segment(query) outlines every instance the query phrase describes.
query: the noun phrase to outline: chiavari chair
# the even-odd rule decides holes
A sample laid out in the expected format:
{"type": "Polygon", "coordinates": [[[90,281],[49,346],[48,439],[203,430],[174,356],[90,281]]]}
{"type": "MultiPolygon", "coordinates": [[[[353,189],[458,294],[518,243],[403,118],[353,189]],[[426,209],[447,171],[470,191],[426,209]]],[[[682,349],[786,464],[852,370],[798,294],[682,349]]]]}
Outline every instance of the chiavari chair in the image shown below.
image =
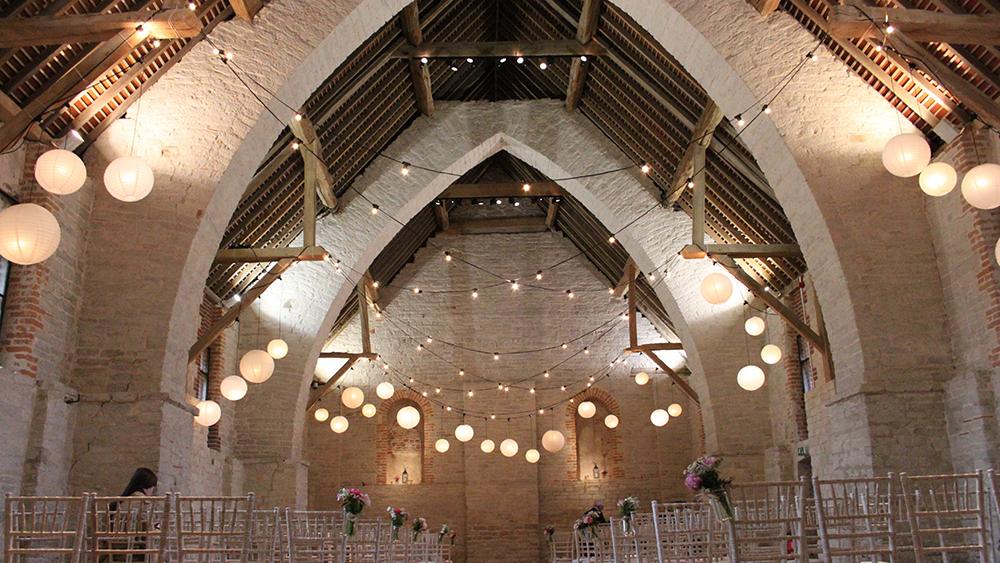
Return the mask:
{"type": "Polygon", "coordinates": [[[983,474],[979,471],[974,473],[926,476],[910,476],[904,473],[900,475],[915,556],[918,563],[939,559],[944,562],[957,561],[972,554],[985,563],[992,562],[992,550],[989,544],[989,531],[986,524],[987,513],[983,474]]]}
{"type": "Polygon", "coordinates": [[[329,563],[340,560],[340,548],[342,535],[343,517],[341,511],[309,511],[286,508],[285,513],[286,551],[290,562],[301,563],[329,563]]]}
{"type": "Polygon", "coordinates": [[[282,543],[281,515],[279,509],[275,507],[269,510],[253,510],[251,523],[252,529],[251,540],[248,557],[250,561],[262,563],[276,563],[282,560],[282,543]]]}
{"type": "Polygon", "coordinates": [[[659,503],[653,500],[652,505],[653,514],[651,519],[656,540],[654,545],[656,560],[660,562],[680,561],[691,562],[710,562],[723,557],[726,551],[725,545],[726,531],[719,519],[715,517],[709,505],[703,502],[695,502],[659,503]]]}
{"type": "Polygon", "coordinates": [[[855,479],[824,480],[813,477],[814,506],[819,534],[819,555],[825,563],[845,561],[856,563],[864,561],[882,561],[886,559],[891,563],[899,560],[896,525],[899,519],[897,497],[898,484],[894,475],[886,477],[855,479]]]}
{"type": "Polygon", "coordinates": [[[254,497],[252,493],[244,497],[174,496],[174,505],[177,560],[183,563],[209,563],[246,562],[249,557],[253,529],[252,522],[254,497]]]}
{"type": "Polygon", "coordinates": [[[805,534],[805,480],[753,483],[730,486],[728,495],[734,516],[728,518],[717,504],[718,516],[724,520],[728,533],[727,539],[730,563],[757,561],[796,561],[803,563],[808,562],[808,545],[805,534]]]}
{"type": "Polygon", "coordinates": [[[91,495],[76,497],[34,497],[14,496],[9,494],[5,497],[4,520],[4,563],[18,563],[43,557],[50,560],[78,563],[82,560],[82,553],[86,524],[86,515],[92,499],[91,495]]]}
{"type": "Polygon", "coordinates": [[[85,539],[87,557],[90,562],[131,563],[139,562],[158,563],[164,560],[170,537],[172,498],[165,496],[150,497],[142,496],[123,497],[92,497],[88,512],[85,539]]]}

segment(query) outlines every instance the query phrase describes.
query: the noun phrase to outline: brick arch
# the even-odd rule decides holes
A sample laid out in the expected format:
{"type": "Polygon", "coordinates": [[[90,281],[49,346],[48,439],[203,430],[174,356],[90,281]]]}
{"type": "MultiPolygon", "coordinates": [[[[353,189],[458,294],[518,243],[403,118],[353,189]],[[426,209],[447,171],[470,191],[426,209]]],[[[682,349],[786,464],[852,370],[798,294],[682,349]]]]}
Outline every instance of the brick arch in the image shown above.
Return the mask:
{"type": "MultiPolygon", "coordinates": [[[[611,393],[604,389],[593,386],[574,396],[572,401],[567,403],[564,409],[566,420],[567,435],[566,437],[568,452],[566,456],[566,462],[569,478],[574,481],[579,480],[578,469],[577,410],[578,405],[582,402],[589,401],[600,404],[610,413],[621,418],[622,413],[617,400],[611,393]]],[[[614,462],[611,469],[610,478],[625,478],[625,458],[624,451],[621,447],[621,442],[619,431],[614,431],[612,435],[611,443],[606,453],[614,462]]]]}
{"type": "Polygon", "coordinates": [[[389,429],[396,424],[395,419],[390,416],[397,408],[409,404],[416,406],[421,414],[422,441],[421,464],[421,484],[434,483],[434,444],[437,434],[438,420],[433,416],[434,406],[428,399],[408,388],[398,388],[390,399],[383,401],[379,404],[376,416],[376,428],[375,459],[376,483],[382,484],[386,475],[390,450],[389,429]]]}

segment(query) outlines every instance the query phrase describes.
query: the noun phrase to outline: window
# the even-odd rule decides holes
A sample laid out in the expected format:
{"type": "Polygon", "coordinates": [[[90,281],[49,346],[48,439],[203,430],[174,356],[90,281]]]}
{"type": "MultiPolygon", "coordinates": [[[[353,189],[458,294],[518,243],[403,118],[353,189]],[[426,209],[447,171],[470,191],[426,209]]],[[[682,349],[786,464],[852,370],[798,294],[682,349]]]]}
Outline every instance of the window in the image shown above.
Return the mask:
{"type": "Polygon", "coordinates": [[[798,358],[799,372],[801,377],[804,394],[809,392],[814,388],[814,383],[812,369],[808,347],[804,342],[801,335],[796,335],[796,348],[798,352],[798,358]]]}
{"type": "Polygon", "coordinates": [[[209,346],[200,354],[198,364],[198,372],[194,384],[194,395],[199,400],[204,400],[208,399],[208,392],[210,375],[211,357],[212,346],[209,346]]]}

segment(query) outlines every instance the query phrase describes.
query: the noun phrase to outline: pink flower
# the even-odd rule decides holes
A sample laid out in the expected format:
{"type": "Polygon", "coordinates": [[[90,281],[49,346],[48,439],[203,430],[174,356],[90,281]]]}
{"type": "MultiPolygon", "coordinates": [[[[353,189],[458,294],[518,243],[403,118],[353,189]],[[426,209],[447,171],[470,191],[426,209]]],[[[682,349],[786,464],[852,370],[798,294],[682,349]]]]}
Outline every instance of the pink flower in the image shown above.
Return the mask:
{"type": "Polygon", "coordinates": [[[699,475],[693,474],[687,474],[684,481],[686,486],[690,489],[695,491],[700,490],[702,483],[702,479],[699,475]]]}
{"type": "Polygon", "coordinates": [[[718,463],[719,459],[715,456],[707,456],[704,461],[705,464],[711,467],[715,466],[718,463]]]}
{"type": "Polygon", "coordinates": [[[584,517],[584,523],[589,525],[593,523],[593,517],[589,515],[588,515],[584,517]]]}

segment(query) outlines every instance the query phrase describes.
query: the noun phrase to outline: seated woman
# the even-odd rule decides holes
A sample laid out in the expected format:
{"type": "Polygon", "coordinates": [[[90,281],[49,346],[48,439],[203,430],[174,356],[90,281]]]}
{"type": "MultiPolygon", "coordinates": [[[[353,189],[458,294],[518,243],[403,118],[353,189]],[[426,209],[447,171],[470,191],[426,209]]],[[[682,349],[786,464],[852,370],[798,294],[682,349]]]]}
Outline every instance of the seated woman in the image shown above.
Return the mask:
{"type": "MultiPolygon", "coordinates": [[[[149,531],[160,529],[162,514],[153,514],[153,506],[144,501],[128,501],[124,500],[109,502],[107,513],[102,514],[99,512],[95,515],[97,519],[96,525],[105,537],[98,548],[102,555],[99,559],[101,563],[135,563],[153,560],[146,556],[154,554],[149,552],[149,531]]],[[[151,497],[156,494],[157,476],[151,469],[140,467],[135,472],[119,497],[151,497]]]]}

